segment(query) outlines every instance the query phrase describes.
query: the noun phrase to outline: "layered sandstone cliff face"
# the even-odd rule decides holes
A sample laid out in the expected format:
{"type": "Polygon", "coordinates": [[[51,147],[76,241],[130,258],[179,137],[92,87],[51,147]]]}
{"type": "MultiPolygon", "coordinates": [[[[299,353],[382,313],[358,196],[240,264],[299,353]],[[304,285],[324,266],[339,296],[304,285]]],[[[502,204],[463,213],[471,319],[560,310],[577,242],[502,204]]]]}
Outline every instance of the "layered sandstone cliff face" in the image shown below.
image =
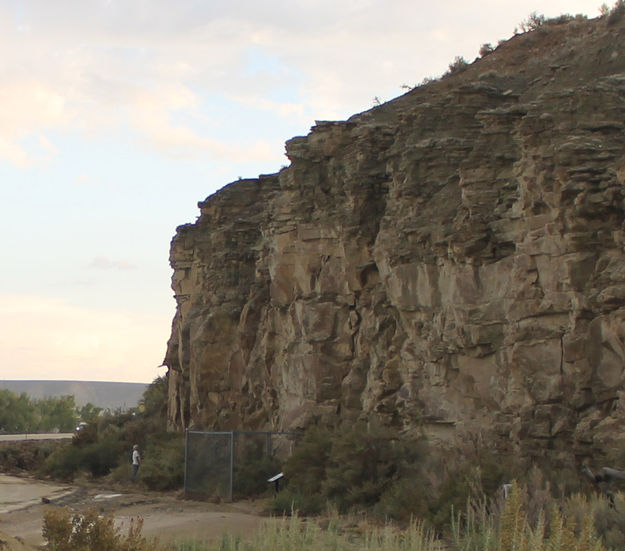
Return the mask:
{"type": "Polygon", "coordinates": [[[364,419],[449,442],[478,434],[499,445],[528,454],[558,453],[582,456],[619,444],[625,415],[625,106],[625,21],[614,18],[546,26],[511,39],[464,71],[416,89],[402,97],[343,122],[319,122],[309,135],[286,142],[291,165],[278,174],[234,182],[200,204],[201,216],[195,224],[179,227],[170,249],[178,307],[166,360],[169,370],[171,427],[294,429],[315,420],[364,419]]]}

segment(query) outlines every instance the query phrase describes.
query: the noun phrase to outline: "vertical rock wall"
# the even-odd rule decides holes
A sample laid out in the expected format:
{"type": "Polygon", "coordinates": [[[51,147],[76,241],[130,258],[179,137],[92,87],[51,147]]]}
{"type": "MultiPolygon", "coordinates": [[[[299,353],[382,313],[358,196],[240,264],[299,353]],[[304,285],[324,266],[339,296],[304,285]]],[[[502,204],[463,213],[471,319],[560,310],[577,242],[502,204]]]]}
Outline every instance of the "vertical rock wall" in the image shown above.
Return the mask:
{"type": "Polygon", "coordinates": [[[625,45],[623,25],[599,20],[552,25],[512,39],[462,73],[447,77],[345,122],[318,122],[309,135],[286,142],[291,165],[278,174],[232,183],[200,204],[201,216],[195,224],[180,227],[172,243],[173,287],[179,304],[166,357],[170,383],[170,423],[172,427],[293,429],[319,418],[330,420],[364,418],[450,443],[469,433],[487,435],[499,446],[527,454],[585,455],[620,442],[616,429],[623,421],[625,338],[625,45]]]}

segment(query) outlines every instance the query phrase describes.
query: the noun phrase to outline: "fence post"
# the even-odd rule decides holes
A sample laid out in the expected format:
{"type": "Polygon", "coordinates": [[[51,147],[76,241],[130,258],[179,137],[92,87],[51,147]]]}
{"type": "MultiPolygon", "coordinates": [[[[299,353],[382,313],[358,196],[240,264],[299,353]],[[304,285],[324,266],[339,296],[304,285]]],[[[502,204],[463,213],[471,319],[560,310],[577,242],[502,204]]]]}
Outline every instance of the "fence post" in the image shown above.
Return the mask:
{"type": "Polygon", "coordinates": [[[230,465],[230,500],[232,503],[233,499],[234,477],[234,465],[235,443],[236,431],[231,431],[231,442],[230,465]]]}
{"type": "Polygon", "coordinates": [[[184,462],[184,471],[183,494],[186,499],[187,496],[187,482],[188,460],[188,450],[189,430],[187,427],[185,430],[185,439],[184,462]]]}

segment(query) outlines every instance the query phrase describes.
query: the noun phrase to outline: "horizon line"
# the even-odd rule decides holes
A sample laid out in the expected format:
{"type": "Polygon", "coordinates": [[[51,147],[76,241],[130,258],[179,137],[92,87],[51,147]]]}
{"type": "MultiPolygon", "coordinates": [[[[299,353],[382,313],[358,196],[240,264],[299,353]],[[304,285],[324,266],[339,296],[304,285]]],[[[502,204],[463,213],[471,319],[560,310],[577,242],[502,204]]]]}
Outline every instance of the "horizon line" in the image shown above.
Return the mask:
{"type": "Polygon", "coordinates": [[[88,383],[109,383],[132,384],[151,384],[152,382],[137,381],[101,380],[70,379],[0,379],[0,383],[7,382],[47,382],[70,383],[79,383],[83,382],[88,383]]]}

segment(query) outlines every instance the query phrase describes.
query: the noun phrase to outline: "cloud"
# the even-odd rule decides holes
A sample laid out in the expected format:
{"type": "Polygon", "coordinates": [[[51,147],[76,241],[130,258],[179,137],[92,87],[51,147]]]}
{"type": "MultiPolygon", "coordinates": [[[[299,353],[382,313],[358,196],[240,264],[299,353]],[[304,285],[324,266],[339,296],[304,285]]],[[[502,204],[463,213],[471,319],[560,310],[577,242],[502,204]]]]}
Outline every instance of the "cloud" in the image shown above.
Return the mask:
{"type": "Polygon", "coordinates": [[[133,107],[128,117],[134,129],[138,130],[141,141],[153,149],[166,156],[177,158],[195,158],[208,156],[214,159],[228,161],[273,160],[277,153],[261,140],[244,146],[229,144],[198,133],[187,125],[174,122],[176,111],[191,111],[198,105],[199,99],[185,87],[178,85],[164,87],[156,91],[142,91],[133,103],[133,107]]]}
{"type": "Polygon", "coordinates": [[[47,159],[57,153],[56,148],[44,134],[47,129],[65,127],[70,120],[67,114],[65,97],[57,92],[47,83],[34,78],[19,78],[6,82],[0,81],[0,137],[0,158],[4,158],[18,166],[25,167],[35,162],[47,159]],[[36,142],[24,143],[29,137],[34,137],[36,142]]]}
{"type": "Polygon", "coordinates": [[[18,296],[2,295],[0,299],[0,325],[4,328],[0,335],[0,376],[5,379],[103,380],[149,382],[159,375],[157,368],[162,362],[169,325],[168,319],[77,307],[58,299],[24,295],[18,296]]]}
{"type": "MultiPolygon", "coordinates": [[[[509,37],[515,26],[532,12],[544,10],[537,0],[525,0],[513,3],[485,0],[476,5],[456,0],[435,4],[401,0],[347,0],[338,3],[330,0],[265,0],[234,0],[229,3],[153,0],[145,10],[145,3],[116,0],[91,0],[87,2],[60,0],[53,2],[4,3],[0,8],[0,45],[5,53],[0,73],[0,157],[22,168],[47,159],[57,152],[49,131],[80,132],[87,137],[103,133],[133,136],[142,147],[173,158],[206,158],[239,162],[241,149],[249,149],[266,160],[261,142],[271,142],[264,135],[249,137],[242,121],[236,145],[222,135],[222,121],[229,113],[217,113],[206,121],[207,107],[217,94],[231,99],[246,116],[242,118],[272,115],[302,126],[306,120],[342,118],[371,106],[374,95],[385,99],[401,93],[401,84],[419,82],[426,76],[439,76],[457,54],[472,60],[482,43],[509,37]],[[49,146],[44,157],[22,143],[28,136],[45,136],[49,146]]],[[[598,13],[594,0],[555,0],[549,4],[550,16],[566,10],[598,13]]]]}

